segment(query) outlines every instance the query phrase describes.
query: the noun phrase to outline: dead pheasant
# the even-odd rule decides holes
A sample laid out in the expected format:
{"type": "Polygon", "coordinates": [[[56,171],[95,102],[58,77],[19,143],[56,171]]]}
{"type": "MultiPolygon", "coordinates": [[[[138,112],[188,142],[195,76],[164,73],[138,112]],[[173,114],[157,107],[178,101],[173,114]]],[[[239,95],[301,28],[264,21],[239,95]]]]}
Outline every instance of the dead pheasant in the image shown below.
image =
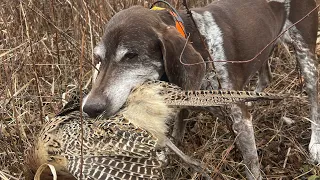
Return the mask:
{"type": "MultiPolygon", "coordinates": [[[[70,111],[70,106],[68,106],[67,111],[62,111],[61,115],[51,119],[42,129],[38,135],[34,145],[27,152],[26,161],[29,167],[35,172],[39,166],[46,163],[54,166],[59,176],[65,179],[85,179],[159,179],[161,176],[161,168],[162,162],[160,156],[157,155],[157,151],[161,151],[166,146],[170,148],[186,162],[199,170],[202,169],[200,163],[192,160],[181,152],[166,136],[168,128],[166,122],[174,116],[179,108],[185,106],[218,106],[261,99],[281,99],[284,97],[278,95],[245,91],[183,91],[177,86],[163,82],[157,81],[145,83],[133,90],[124,107],[115,115],[106,119],[102,115],[95,119],[91,119],[84,114],[82,118],[83,120],[82,163],[81,160],[81,124],[79,111],[70,111]]],[[[42,178],[52,178],[50,171],[44,171],[42,178]]],[[[79,109],[80,105],[76,103],[74,107],[79,109]]]]}

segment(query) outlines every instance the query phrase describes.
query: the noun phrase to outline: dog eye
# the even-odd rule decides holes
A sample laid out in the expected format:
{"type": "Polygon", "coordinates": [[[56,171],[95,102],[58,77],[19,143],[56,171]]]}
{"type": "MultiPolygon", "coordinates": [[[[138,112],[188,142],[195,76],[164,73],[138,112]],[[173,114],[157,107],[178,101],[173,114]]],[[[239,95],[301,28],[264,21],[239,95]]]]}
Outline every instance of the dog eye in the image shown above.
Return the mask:
{"type": "Polygon", "coordinates": [[[126,53],[125,56],[126,58],[131,59],[137,56],[138,54],[137,53],[129,52],[130,53],[126,53]]]}

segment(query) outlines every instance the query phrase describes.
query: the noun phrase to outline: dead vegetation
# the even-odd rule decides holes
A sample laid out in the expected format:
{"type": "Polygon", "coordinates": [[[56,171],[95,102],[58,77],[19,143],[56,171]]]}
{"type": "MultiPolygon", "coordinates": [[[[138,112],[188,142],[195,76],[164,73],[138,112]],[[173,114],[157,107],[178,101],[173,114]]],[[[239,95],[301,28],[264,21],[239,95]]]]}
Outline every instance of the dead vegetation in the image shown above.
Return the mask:
{"type": "MultiPolygon", "coordinates": [[[[53,116],[62,106],[65,95],[68,100],[70,91],[86,85],[90,77],[92,49],[102,33],[103,26],[114,14],[120,10],[136,4],[145,5],[144,0],[108,0],[100,1],[96,0],[88,1],[74,0],[32,0],[19,1],[3,0],[0,4],[0,179],[27,179],[23,156],[25,147],[30,145],[31,138],[36,131],[38,126],[42,124],[46,116],[53,116]]],[[[277,49],[272,59],[273,82],[266,91],[278,93],[290,93],[293,97],[277,103],[273,102],[260,103],[252,109],[254,116],[255,131],[261,166],[265,178],[274,179],[315,179],[320,177],[319,168],[308,161],[308,144],[310,136],[310,123],[308,119],[308,109],[306,96],[303,87],[303,80],[299,75],[299,70],[290,49],[281,47],[277,49]]],[[[244,179],[243,167],[240,154],[234,144],[234,137],[227,125],[227,120],[214,119],[205,112],[195,112],[189,120],[188,132],[183,143],[180,147],[187,154],[199,159],[214,172],[212,176],[216,179],[244,179]]],[[[199,175],[192,173],[188,167],[173,158],[164,171],[167,179],[200,179],[199,175]]],[[[191,6],[202,6],[209,1],[189,0],[191,6]]],[[[172,0],[172,4],[181,7],[177,0],[172,0]]]]}

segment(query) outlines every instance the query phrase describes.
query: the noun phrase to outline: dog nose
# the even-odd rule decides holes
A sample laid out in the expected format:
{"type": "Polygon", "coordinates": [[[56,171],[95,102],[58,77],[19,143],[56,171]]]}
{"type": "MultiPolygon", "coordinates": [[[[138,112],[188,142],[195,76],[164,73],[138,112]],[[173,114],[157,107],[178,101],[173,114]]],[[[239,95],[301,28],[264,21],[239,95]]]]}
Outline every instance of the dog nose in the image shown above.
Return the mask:
{"type": "Polygon", "coordinates": [[[88,97],[85,101],[83,107],[83,111],[89,115],[91,117],[96,117],[102,113],[106,110],[106,105],[107,107],[105,100],[104,102],[102,98],[92,98],[88,97]]]}

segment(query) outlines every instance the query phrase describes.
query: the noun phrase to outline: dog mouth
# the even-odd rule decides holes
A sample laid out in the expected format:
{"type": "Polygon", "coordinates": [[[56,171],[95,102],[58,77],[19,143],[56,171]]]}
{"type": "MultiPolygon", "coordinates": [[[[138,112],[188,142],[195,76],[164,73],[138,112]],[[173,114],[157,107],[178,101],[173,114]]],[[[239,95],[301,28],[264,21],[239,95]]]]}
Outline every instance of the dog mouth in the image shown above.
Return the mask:
{"type": "MultiPolygon", "coordinates": [[[[94,118],[103,114],[104,117],[108,117],[113,115],[117,113],[121,109],[122,109],[126,102],[129,96],[133,89],[134,89],[143,83],[147,81],[153,80],[157,80],[161,79],[161,74],[156,70],[150,67],[151,68],[140,68],[130,71],[125,72],[119,71],[111,77],[109,77],[107,82],[99,81],[94,82],[100,86],[95,86],[85,98],[83,102],[82,107],[83,111],[89,115],[89,116],[94,118]]],[[[105,78],[99,78],[102,79],[107,79],[105,78]]]]}

